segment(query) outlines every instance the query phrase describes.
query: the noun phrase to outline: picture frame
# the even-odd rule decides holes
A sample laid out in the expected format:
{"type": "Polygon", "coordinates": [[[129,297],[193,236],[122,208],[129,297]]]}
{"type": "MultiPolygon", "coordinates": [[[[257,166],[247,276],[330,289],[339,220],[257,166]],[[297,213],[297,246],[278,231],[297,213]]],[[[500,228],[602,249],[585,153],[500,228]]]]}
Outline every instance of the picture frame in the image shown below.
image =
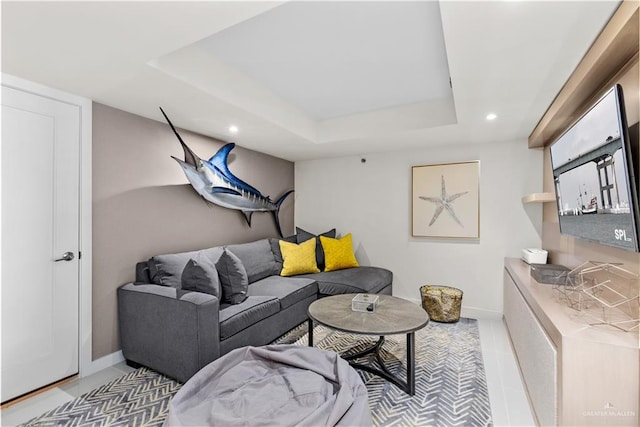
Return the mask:
{"type": "Polygon", "coordinates": [[[463,239],[480,239],[480,199],[479,194],[480,172],[480,160],[462,162],[416,166],[412,166],[412,237],[419,237],[463,239]]]}

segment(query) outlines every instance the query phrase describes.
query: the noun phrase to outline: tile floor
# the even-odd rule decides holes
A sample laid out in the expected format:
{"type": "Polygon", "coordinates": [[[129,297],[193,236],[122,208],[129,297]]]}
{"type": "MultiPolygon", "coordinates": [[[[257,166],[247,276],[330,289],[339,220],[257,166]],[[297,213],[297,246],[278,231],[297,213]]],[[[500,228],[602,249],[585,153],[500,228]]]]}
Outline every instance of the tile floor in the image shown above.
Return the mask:
{"type": "MultiPolygon", "coordinates": [[[[479,319],[479,327],[483,354],[493,418],[495,426],[531,426],[535,425],[516,364],[503,321],[498,319],[479,319]]],[[[0,426],[14,426],[27,421],[76,397],[129,372],[133,369],[121,363],[84,378],[78,379],[14,405],[0,411],[0,426]]]]}
{"type": "Polygon", "coordinates": [[[4,427],[17,425],[25,422],[43,413],[56,407],[121,376],[132,371],[132,369],[123,362],[81,379],[76,379],[61,386],[36,395],[28,399],[10,406],[0,411],[0,426],[4,427]]]}
{"type": "Polygon", "coordinates": [[[505,325],[502,319],[479,319],[478,323],[479,327],[483,357],[494,426],[535,426],[534,420],[515,359],[505,325]]]}

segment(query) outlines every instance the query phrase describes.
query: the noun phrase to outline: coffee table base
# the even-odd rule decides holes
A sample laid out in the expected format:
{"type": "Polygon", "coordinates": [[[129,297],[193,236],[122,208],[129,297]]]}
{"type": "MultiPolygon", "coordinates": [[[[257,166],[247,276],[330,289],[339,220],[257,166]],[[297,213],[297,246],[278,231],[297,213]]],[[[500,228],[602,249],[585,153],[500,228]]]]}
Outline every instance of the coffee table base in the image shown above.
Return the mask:
{"type": "MultiPolygon", "coordinates": [[[[381,356],[380,351],[385,341],[385,337],[381,335],[377,342],[371,346],[357,353],[346,356],[341,356],[353,367],[365,371],[378,376],[390,382],[411,396],[415,395],[415,332],[407,333],[406,344],[407,358],[406,381],[395,375],[387,368],[381,356]],[[374,354],[375,358],[381,369],[371,365],[367,365],[355,362],[354,359],[359,359],[370,354],[374,354]]],[[[309,346],[313,346],[313,320],[309,319],[308,324],[308,336],[309,346]]]]}

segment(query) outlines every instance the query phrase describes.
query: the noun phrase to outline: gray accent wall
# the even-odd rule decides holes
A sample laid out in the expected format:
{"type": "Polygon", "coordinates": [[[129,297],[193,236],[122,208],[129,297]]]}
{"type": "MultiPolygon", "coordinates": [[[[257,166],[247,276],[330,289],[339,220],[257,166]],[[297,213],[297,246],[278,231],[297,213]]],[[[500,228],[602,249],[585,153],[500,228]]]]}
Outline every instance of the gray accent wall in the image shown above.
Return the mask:
{"type": "MultiPolygon", "coordinates": [[[[116,296],[116,289],[122,284],[133,281],[135,264],[156,254],[193,250],[219,245],[247,242],[267,237],[275,237],[277,233],[270,213],[254,213],[251,229],[247,226],[240,212],[209,204],[192,189],[179,166],[170,156],[184,158],[178,141],[167,124],[148,119],[94,102],[93,107],[93,215],[92,354],[94,360],[119,350],[116,296]]],[[[275,200],[284,192],[294,188],[294,163],[237,146],[230,155],[229,168],[235,175],[275,200]]],[[[197,155],[209,159],[225,142],[186,131],[180,131],[181,136],[197,155]]],[[[280,222],[285,235],[293,234],[295,192],[281,205],[280,222]]],[[[180,113],[165,109],[170,118],[177,117],[180,113]]],[[[239,134],[236,142],[243,143],[239,134]]]]}

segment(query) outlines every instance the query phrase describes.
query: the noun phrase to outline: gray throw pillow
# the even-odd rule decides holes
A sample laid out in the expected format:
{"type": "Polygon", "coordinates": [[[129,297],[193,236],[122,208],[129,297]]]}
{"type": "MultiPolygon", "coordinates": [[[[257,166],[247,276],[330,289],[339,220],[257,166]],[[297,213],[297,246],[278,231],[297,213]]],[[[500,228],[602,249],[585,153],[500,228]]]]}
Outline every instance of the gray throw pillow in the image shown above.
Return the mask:
{"type": "Polygon", "coordinates": [[[225,249],[215,265],[218,273],[222,290],[222,302],[230,304],[238,304],[247,299],[248,279],[247,273],[242,263],[238,257],[231,252],[225,249]]]}
{"type": "Polygon", "coordinates": [[[316,237],[316,260],[318,268],[323,272],[325,267],[325,263],[324,252],[320,240],[317,236],[322,236],[326,237],[335,238],[336,236],[336,230],[335,228],[328,231],[319,235],[315,235],[304,230],[296,226],[296,234],[297,244],[302,243],[312,238],[316,237]]]}
{"type": "Polygon", "coordinates": [[[276,267],[276,262],[273,251],[268,239],[263,239],[253,242],[226,246],[226,249],[238,257],[242,263],[247,273],[249,284],[269,276],[273,275],[276,267]]]}
{"type": "Polygon", "coordinates": [[[157,255],[149,259],[148,263],[150,278],[155,284],[177,288],[181,288],[181,276],[188,260],[196,257],[197,254],[201,253],[210,258],[215,262],[219,257],[223,251],[223,247],[214,247],[199,251],[195,251],[172,254],[157,255]]]}
{"type": "Polygon", "coordinates": [[[220,285],[218,273],[214,262],[209,258],[201,254],[199,254],[192,258],[188,261],[182,273],[181,282],[183,290],[187,290],[206,293],[220,298],[220,285]]]}

